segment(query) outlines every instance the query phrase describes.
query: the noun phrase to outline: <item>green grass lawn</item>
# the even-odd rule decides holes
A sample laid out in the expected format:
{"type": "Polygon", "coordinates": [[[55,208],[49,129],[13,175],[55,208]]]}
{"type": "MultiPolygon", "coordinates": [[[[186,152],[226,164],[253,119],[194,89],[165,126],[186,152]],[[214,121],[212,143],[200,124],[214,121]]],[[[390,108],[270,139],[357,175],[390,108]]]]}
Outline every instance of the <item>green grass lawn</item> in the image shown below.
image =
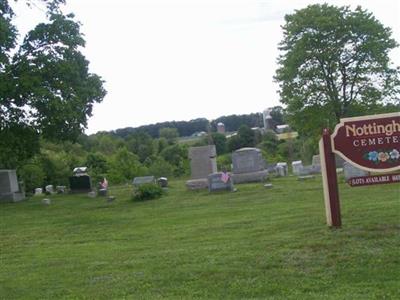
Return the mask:
{"type": "Polygon", "coordinates": [[[400,188],[398,184],[352,188],[341,182],[340,189],[343,227],[337,231],[326,226],[321,179],[300,182],[292,178],[272,179],[273,189],[265,189],[262,184],[237,184],[238,192],[210,194],[206,191],[195,192],[186,190],[183,181],[172,181],[167,195],[159,199],[145,202],[131,202],[130,187],[113,187],[110,192],[117,197],[115,202],[107,204],[104,198],[91,199],[85,195],[63,195],[51,196],[52,204],[45,207],[41,202],[42,197],[35,197],[25,202],[13,204],[1,204],[0,269],[0,298],[5,299],[154,299],[160,298],[181,299],[203,298],[211,299],[400,299],[400,188]]]}

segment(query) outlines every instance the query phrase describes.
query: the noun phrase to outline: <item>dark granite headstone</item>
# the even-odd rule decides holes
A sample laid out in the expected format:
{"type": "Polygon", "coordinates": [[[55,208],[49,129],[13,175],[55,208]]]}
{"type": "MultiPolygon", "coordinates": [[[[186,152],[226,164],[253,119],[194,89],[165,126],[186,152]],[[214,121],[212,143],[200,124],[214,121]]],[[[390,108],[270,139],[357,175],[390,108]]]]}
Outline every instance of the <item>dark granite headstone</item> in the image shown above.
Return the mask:
{"type": "Polygon", "coordinates": [[[160,187],[164,188],[168,187],[168,179],[165,177],[161,177],[157,179],[157,183],[158,183],[160,187]]]}
{"type": "Polygon", "coordinates": [[[73,176],[69,177],[70,189],[72,193],[86,193],[91,191],[92,189],[90,176],[86,175],[81,175],[83,176],[73,176]]]}

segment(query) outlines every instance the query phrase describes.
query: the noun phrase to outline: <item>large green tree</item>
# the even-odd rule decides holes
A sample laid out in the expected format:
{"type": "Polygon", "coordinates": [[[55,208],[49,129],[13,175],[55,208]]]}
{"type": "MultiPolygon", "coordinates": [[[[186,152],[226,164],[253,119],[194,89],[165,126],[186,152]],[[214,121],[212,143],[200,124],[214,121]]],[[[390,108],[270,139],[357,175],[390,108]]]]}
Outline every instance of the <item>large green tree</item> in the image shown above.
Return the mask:
{"type": "Polygon", "coordinates": [[[400,91],[399,78],[399,69],[391,64],[388,53],[398,45],[391,35],[391,29],[383,25],[370,13],[360,7],[352,10],[348,7],[338,7],[325,4],[316,4],[297,11],[290,15],[286,15],[283,30],[284,37],[279,48],[281,52],[278,61],[279,67],[276,72],[275,80],[279,83],[281,102],[286,105],[289,120],[296,129],[303,132],[319,133],[322,127],[331,127],[338,122],[340,118],[379,111],[386,104],[398,104],[400,91]]]}
{"type": "Polygon", "coordinates": [[[18,44],[17,40],[18,30],[13,24],[15,14],[8,0],[0,0],[0,167],[16,167],[39,151],[39,136],[52,141],[75,140],[87,125],[87,119],[91,116],[93,104],[102,101],[106,93],[103,87],[103,82],[100,77],[89,72],[89,63],[81,53],[79,48],[84,47],[85,42],[80,31],[80,26],[72,14],[64,15],[58,6],[66,0],[26,0],[27,4],[45,3],[47,8],[47,21],[39,24],[25,36],[22,43],[18,44]]]}

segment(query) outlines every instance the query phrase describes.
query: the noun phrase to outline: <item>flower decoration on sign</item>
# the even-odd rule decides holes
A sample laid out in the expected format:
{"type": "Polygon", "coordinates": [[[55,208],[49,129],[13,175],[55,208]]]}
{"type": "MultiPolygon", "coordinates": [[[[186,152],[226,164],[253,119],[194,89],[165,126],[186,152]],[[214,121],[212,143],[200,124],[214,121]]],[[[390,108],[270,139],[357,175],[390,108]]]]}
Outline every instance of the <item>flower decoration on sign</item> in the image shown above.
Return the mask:
{"type": "Polygon", "coordinates": [[[387,161],[390,157],[388,153],[386,152],[380,152],[378,155],[379,160],[382,162],[383,162],[387,161]]]}
{"type": "Polygon", "coordinates": [[[393,149],[389,154],[391,159],[396,160],[400,158],[400,154],[398,150],[397,149],[393,149]]]}
{"type": "Polygon", "coordinates": [[[375,161],[379,160],[378,159],[378,152],[376,151],[372,151],[368,153],[368,160],[375,161]]]}
{"type": "Polygon", "coordinates": [[[400,152],[396,149],[392,149],[386,150],[379,149],[377,150],[367,152],[363,155],[364,159],[373,162],[374,164],[378,164],[386,162],[387,163],[393,163],[398,160],[399,160],[400,156],[400,152]]]}

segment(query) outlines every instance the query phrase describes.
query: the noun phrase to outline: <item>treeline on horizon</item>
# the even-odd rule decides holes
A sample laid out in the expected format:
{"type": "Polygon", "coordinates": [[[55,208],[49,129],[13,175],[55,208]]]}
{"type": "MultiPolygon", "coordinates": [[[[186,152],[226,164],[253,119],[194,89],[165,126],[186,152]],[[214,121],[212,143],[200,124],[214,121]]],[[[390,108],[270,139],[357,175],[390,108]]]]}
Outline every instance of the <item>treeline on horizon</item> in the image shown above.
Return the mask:
{"type": "MultiPolygon", "coordinates": [[[[234,132],[238,130],[241,125],[245,125],[251,128],[256,127],[263,127],[262,113],[249,113],[251,114],[233,115],[223,116],[211,121],[205,118],[199,118],[187,121],[169,121],[135,127],[128,127],[114,130],[110,132],[112,134],[122,138],[125,138],[131,134],[137,132],[145,132],[153,138],[159,138],[160,129],[165,128],[176,128],[180,137],[185,137],[193,135],[194,133],[203,131],[207,132],[209,124],[212,132],[217,131],[217,124],[221,122],[225,125],[225,132],[234,132]]],[[[279,109],[283,109],[280,106],[279,109]]]]}

